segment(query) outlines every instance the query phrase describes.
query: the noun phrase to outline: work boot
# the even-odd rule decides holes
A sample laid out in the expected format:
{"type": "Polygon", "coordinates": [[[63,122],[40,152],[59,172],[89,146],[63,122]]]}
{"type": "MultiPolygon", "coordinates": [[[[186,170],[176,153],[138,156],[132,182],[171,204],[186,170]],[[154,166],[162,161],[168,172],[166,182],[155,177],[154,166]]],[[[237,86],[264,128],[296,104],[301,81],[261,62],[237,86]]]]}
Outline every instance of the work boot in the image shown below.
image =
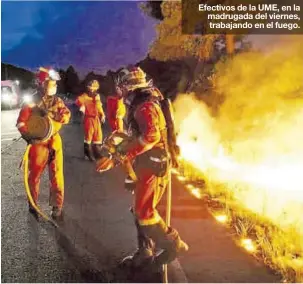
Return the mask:
{"type": "Polygon", "coordinates": [[[102,148],[101,150],[102,145],[98,144],[93,144],[92,147],[92,151],[93,155],[96,160],[100,159],[102,156],[102,148]]]}
{"type": "MultiPolygon", "coordinates": [[[[137,230],[137,235],[138,247],[136,251],[131,255],[126,257],[122,260],[122,264],[126,265],[130,265],[136,268],[137,268],[143,265],[150,264],[153,258],[154,252],[154,245],[153,241],[149,238],[142,232],[141,228],[137,219],[134,215],[134,219],[137,230]]],[[[132,209],[131,208],[131,212],[134,214],[132,209]]]]}
{"type": "Polygon", "coordinates": [[[159,267],[165,264],[167,264],[174,260],[177,256],[182,254],[188,251],[189,247],[180,237],[178,232],[174,229],[170,227],[167,227],[162,218],[159,223],[152,225],[141,226],[142,231],[150,238],[154,241],[157,248],[162,249],[162,251],[154,257],[153,262],[154,270],[158,271],[159,267]]]}
{"type": "Polygon", "coordinates": [[[52,218],[56,219],[61,217],[62,215],[62,208],[61,208],[57,206],[53,206],[51,215],[52,217],[52,218]]]}
{"type": "Polygon", "coordinates": [[[86,157],[91,161],[95,161],[94,154],[93,156],[92,148],[91,144],[85,143],[84,144],[84,157],[86,157]]]}
{"type": "Polygon", "coordinates": [[[138,268],[143,266],[148,265],[152,262],[153,258],[153,248],[151,247],[144,247],[140,246],[142,247],[138,247],[136,251],[131,255],[126,257],[122,260],[121,264],[134,267],[134,268],[138,268]]]}

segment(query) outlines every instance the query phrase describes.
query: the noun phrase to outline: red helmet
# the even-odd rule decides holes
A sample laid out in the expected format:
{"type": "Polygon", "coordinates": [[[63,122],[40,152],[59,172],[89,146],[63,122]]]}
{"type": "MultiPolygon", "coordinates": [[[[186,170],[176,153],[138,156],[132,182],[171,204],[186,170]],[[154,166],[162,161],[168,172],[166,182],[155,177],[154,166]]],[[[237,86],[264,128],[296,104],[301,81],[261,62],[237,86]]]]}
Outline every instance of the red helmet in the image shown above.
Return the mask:
{"type": "Polygon", "coordinates": [[[50,68],[40,67],[38,73],[36,75],[38,84],[43,85],[46,81],[50,80],[57,81],[61,79],[59,73],[54,70],[55,69],[50,68]]]}

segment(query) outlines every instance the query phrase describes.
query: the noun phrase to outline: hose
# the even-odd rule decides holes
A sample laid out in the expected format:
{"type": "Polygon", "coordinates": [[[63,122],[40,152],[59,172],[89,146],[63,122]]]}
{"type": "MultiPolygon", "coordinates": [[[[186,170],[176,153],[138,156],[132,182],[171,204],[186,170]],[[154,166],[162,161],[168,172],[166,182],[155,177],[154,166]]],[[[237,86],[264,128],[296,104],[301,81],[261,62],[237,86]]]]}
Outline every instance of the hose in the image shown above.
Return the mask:
{"type": "Polygon", "coordinates": [[[28,182],[29,164],[29,152],[31,148],[31,146],[33,145],[29,144],[26,149],[24,154],[23,159],[20,165],[20,169],[23,165],[24,175],[24,183],[27,197],[30,203],[30,204],[36,211],[45,221],[49,222],[54,226],[57,228],[58,226],[56,222],[55,222],[40,209],[35,203],[32,197],[30,189],[28,182]]]}

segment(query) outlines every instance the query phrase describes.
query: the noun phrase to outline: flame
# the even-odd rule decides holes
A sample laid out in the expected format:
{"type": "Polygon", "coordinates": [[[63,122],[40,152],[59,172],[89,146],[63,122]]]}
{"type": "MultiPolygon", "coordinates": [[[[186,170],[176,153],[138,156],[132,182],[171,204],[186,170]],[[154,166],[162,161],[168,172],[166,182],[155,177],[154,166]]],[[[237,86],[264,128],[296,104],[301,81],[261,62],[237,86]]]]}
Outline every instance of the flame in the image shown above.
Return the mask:
{"type": "Polygon", "coordinates": [[[198,188],[194,188],[190,190],[192,191],[191,192],[196,198],[201,199],[202,197],[202,195],[199,189],[198,188]]]}
{"type": "Polygon", "coordinates": [[[225,215],[222,214],[220,215],[216,215],[215,217],[218,222],[222,223],[226,223],[228,220],[228,219],[227,215],[223,214],[225,215]]]}
{"type": "Polygon", "coordinates": [[[243,239],[241,240],[241,244],[247,251],[251,252],[255,252],[256,250],[256,248],[252,240],[250,239],[249,239],[245,238],[247,239],[243,239]]]}
{"type": "Polygon", "coordinates": [[[182,182],[186,180],[187,179],[183,176],[178,175],[180,176],[177,177],[179,181],[183,181],[182,182]]]}
{"type": "Polygon", "coordinates": [[[176,113],[176,123],[179,129],[178,144],[181,149],[182,157],[213,179],[225,182],[236,198],[246,207],[261,215],[269,218],[281,227],[295,226],[303,238],[303,181],[303,55],[303,44],[290,46],[276,49],[270,53],[255,52],[240,54],[233,59],[217,66],[216,81],[214,92],[224,97],[224,103],[220,106],[217,116],[212,115],[210,109],[200,100],[196,100],[196,94],[179,95],[174,105],[176,113]],[[241,190],[231,187],[235,183],[243,185],[241,190]]]}

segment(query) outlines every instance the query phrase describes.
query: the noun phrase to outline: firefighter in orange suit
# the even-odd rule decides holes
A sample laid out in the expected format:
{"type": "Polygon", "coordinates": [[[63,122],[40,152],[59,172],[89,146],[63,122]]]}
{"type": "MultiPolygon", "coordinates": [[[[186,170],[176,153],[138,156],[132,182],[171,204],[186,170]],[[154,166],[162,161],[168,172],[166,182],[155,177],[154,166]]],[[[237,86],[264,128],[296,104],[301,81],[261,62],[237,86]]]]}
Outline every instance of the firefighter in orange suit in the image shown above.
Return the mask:
{"type": "MultiPolygon", "coordinates": [[[[52,208],[52,217],[56,218],[61,216],[64,199],[64,185],[63,162],[63,154],[61,137],[59,133],[54,133],[46,142],[32,141],[27,135],[27,121],[33,112],[38,110],[41,115],[47,115],[60,126],[69,122],[71,114],[69,110],[61,99],[55,95],[57,91],[57,82],[60,78],[59,74],[51,69],[41,67],[37,75],[37,79],[39,86],[36,103],[25,105],[22,107],[17,120],[17,127],[23,138],[30,144],[32,144],[29,154],[29,174],[28,181],[32,197],[35,203],[37,204],[39,194],[40,180],[42,174],[47,164],[49,168],[49,177],[51,185],[50,192],[49,203],[52,208]]],[[[29,211],[33,214],[37,216],[37,212],[33,209],[29,202],[29,211]]]]}
{"type": "Polygon", "coordinates": [[[126,110],[123,101],[122,93],[120,89],[116,87],[116,93],[112,96],[108,96],[107,101],[107,118],[112,132],[116,131],[123,132],[124,128],[123,118],[125,117],[126,110]]]}
{"type": "Polygon", "coordinates": [[[102,143],[102,135],[101,122],[104,123],[105,121],[105,117],[100,96],[97,92],[99,89],[99,84],[97,80],[93,80],[88,83],[87,88],[88,92],[81,95],[77,98],[76,103],[80,110],[84,116],[83,122],[84,126],[84,156],[88,158],[90,161],[94,161],[97,150],[102,143]]]}
{"type": "Polygon", "coordinates": [[[167,146],[167,139],[166,120],[160,106],[159,102],[163,97],[159,90],[146,81],[146,75],[141,68],[135,67],[129,69],[125,69],[120,72],[120,79],[117,80],[123,93],[124,100],[127,110],[127,118],[128,134],[132,137],[131,141],[122,146],[118,151],[125,157],[134,162],[134,167],[138,180],[135,184],[133,212],[138,234],[138,248],[134,255],[128,257],[123,261],[129,261],[136,267],[149,263],[158,268],[162,265],[170,262],[176,258],[177,254],[187,251],[188,247],[186,243],[182,241],[177,231],[173,228],[167,226],[159,214],[156,208],[168,184],[169,156],[167,146]],[[154,246],[161,248],[163,252],[155,256],[154,246]],[[161,159],[161,164],[157,164],[161,159]]]}

